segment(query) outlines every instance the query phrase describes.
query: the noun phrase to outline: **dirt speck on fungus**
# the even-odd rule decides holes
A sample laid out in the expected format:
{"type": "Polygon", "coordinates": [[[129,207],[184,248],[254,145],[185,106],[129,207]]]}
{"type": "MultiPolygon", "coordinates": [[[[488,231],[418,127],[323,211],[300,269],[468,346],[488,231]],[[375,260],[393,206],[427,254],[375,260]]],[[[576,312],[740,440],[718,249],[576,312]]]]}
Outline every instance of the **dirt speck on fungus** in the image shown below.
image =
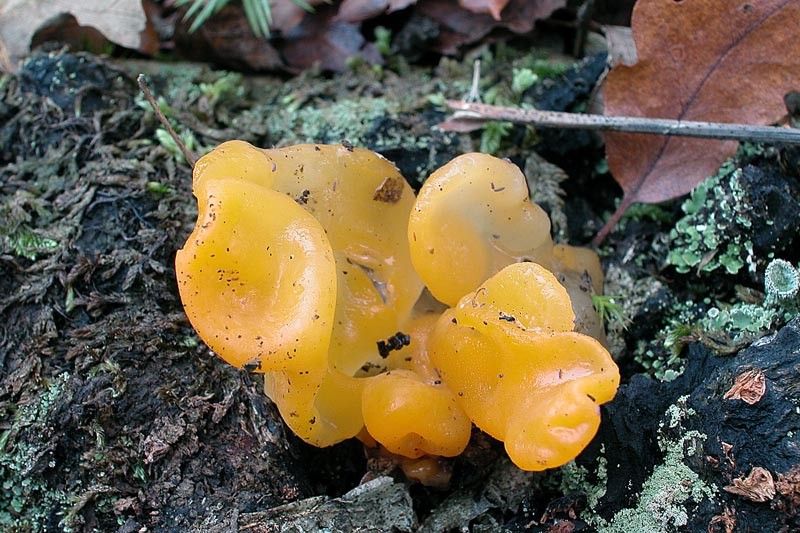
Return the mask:
{"type": "Polygon", "coordinates": [[[398,202],[401,199],[405,183],[401,178],[393,177],[386,177],[375,191],[373,198],[373,200],[381,202],[393,204],[398,202]]]}

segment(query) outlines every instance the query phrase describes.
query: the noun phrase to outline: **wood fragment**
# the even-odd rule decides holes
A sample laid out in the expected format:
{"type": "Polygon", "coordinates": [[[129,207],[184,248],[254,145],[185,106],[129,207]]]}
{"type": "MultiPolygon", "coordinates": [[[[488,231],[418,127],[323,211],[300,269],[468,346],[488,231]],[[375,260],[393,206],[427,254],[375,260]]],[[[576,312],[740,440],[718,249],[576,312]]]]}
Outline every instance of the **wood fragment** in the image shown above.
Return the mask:
{"type": "Polygon", "coordinates": [[[775,497],[776,491],[773,477],[769,471],[761,467],[754,467],[746,478],[738,478],[733,480],[731,485],[724,487],[724,490],[730,493],[739,495],[752,501],[761,503],[769,501],[775,497]]]}
{"type": "Polygon", "coordinates": [[[723,397],[724,399],[741,400],[750,405],[752,405],[760,401],[766,390],[765,375],[761,369],[751,369],[739,375],[736,379],[733,386],[727,391],[723,397]]]}
{"type": "Polygon", "coordinates": [[[390,477],[380,477],[358,486],[340,498],[332,499],[325,496],[314,497],[271,508],[261,512],[241,513],[238,517],[238,531],[316,531],[323,529],[334,531],[362,531],[365,524],[370,524],[370,531],[387,531],[408,532],[416,530],[416,519],[411,503],[411,498],[404,484],[395,482],[390,477]]]}

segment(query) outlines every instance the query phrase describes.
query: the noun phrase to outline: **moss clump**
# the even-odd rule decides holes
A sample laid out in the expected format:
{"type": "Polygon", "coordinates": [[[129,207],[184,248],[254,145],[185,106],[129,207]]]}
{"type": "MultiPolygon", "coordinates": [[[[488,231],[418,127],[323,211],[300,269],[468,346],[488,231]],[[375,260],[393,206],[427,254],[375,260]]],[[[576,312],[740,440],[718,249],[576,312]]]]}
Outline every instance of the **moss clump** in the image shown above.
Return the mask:
{"type": "Polygon", "coordinates": [[[656,334],[654,339],[655,343],[645,339],[638,340],[634,352],[634,360],[638,363],[655,378],[664,381],[671,381],[683,373],[685,358],[683,354],[683,348],[691,341],[698,340],[695,336],[698,329],[696,325],[702,316],[703,307],[691,300],[676,305],[665,311],[665,324],[656,334]],[[660,342],[660,346],[654,345],[660,342]]]}
{"type": "Polygon", "coordinates": [[[711,499],[717,491],[716,485],[705,483],[686,463],[687,459],[698,452],[700,442],[705,441],[706,436],[696,431],[681,432],[681,424],[684,419],[695,414],[693,410],[686,407],[686,397],[682,397],[667,410],[665,423],[661,423],[661,434],[659,438],[659,446],[665,454],[663,461],[654,468],[653,472],[643,485],[635,507],[624,509],[618,512],[609,523],[596,523],[597,530],[601,533],[628,533],[632,531],[675,531],[684,526],[688,525],[693,506],[707,499],[711,499]],[[679,437],[673,439],[667,438],[666,433],[680,433],[679,437]]]}
{"type": "Polygon", "coordinates": [[[276,146],[310,143],[336,144],[344,141],[385,154],[400,167],[407,179],[421,181],[431,172],[443,163],[439,154],[457,142],[457,135],[433,130],[427,116],[413,116],[403,110],[402,104],[385,98],[363,96],[356,99],[339,99],[332,102],[319,99],[298,105],[288,96],[287,103],[275,111],[275,106],[257,107],[243,113],[239,120],[252,124],[259,117],[267,117],[262,134],[276,146]],[[401,163],[396,160],[396,153],[407,159],[401,163]]]}

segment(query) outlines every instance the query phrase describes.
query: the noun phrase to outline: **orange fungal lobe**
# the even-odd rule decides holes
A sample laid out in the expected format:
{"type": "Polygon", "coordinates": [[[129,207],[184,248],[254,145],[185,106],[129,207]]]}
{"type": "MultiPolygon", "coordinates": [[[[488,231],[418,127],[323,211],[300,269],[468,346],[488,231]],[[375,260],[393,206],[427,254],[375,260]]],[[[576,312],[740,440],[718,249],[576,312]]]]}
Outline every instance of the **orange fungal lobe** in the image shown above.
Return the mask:
{"type": "Polygon", "coordinates": [[[175,258],[178,284],[186,315],[203,341],[227,363],[264,376],[264,392],[275,402],[286,423],[303,441],[325,447],[354,436],[402,459],[398,464],[413,478],[432,484],[445,484],[450,474],[444,458],[459,455],[468,445],[473,425],[503,442],[510,457],[520,468],[537,471],[562,465],[576,456],[592,439],[600,425],[599,405],[612,399],[620,382],[617,367],[604,347],[602,326],[591,305],[591,294],[602,290],[603,275],[597,256],[590,250],[552,243],[548,215],[530,200],[524,176],[513,163],[483,154],[463,154],[432,174],[417,197],[392,163],[376,153],[349,145],[302,145],[265,151],[242,141],[227,141],[200,159],[194,169],[193,190],[198,202],[198,223],[175,258]]]}

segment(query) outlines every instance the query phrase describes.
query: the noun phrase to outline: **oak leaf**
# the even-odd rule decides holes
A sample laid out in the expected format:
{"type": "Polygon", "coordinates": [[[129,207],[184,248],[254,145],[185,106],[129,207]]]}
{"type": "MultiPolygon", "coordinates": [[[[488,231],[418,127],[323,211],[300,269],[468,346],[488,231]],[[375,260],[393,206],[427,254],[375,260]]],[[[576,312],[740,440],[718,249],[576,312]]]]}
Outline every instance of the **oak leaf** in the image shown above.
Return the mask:
{"type": "MultiPolygon", "coordinates": [[[[633,10],[632,27],[639,60],[634,66],[617,65],[608,75],[605,88],[606,115],[640,116],[699,121],[741,123],[763,125],[777,122],[785,113],[783,95],[800,87],[800,40],[796,31],[800,24],[800,0],[640,0],[633,10]]],[[[635,202],[655,203],[681,196],[716,171],[720,164],[735,152],[736,142],[632,134],[610,133],[606,135],[606,152],[610,170],[625,194],[619,208],[595,239],[596,244],[607,234],[629,206],[635,202]]]]}
{"type": "Polygon", "coordinates": [[[5,0],[0,3],[0,68],[11,71],[15,70],[17,61],[28,52],[31,39],[39,28],[61,14],[68,14],[73,16],[81,26],[88,26],[96,29],[112,42],[135,50],[141,46],[147,23],[146,15],[140,0],[84,0],[80,1],[60,0],[5,0]]]}

